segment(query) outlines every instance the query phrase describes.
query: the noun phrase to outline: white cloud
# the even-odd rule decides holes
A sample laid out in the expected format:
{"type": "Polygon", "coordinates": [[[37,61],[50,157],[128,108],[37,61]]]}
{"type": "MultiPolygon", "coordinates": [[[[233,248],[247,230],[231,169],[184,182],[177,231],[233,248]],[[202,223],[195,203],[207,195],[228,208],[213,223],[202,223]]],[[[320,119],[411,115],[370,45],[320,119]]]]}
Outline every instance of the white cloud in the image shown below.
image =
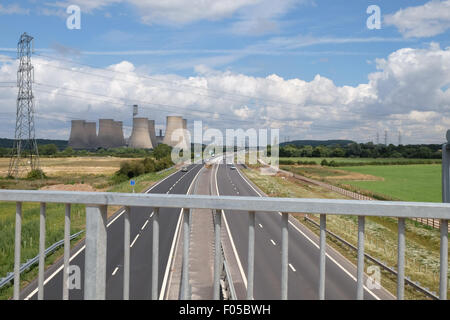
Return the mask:
{"type": "Polygon", "coordinates": [[[395,26],[406,37],[432,37],[443,33],[450,29],[450,0],[445,0],[441,1],[437,0],[433,0],[421,6],[411,7],[404,9],[402,9],[393,14],[385,16],[384,20],[385,24],[395,26]]]}
{"type": "Polygon", "coordinates": [[[14,14],[23,15],[28,15],[30,11],[31,10],[23,8],[16,4],[13,4],[5,6],[0,4],[0,15],[4,14],[5,15],[10,15],[14,14]]]}
{"type": "MultiPolygon", "coordinates": [[[[137,102],[141,107],[140,115],[155,119],[159,126],[164,123],[165,116],[174,113],[181,114],[189,120],[202,120],[211,127],[219,128],[278,127],[282,130],[281,135],[288,135],[292,138],[348,138],[362,141],[373,140],[377,131],[391,130],[403,132],[404,142],[441,142],[450,121],[450,48],[442,49],[435,43],[426,49],[416,49],[406,48],[395,51],[386,58],[376,60],[377,71],[368,75],[368,82],[355,86],[338,86],[330,79],[317,74],[311,82],[299,78],[285,79],[275,74],[264,77],[254,77],[229,71],[222,72],[203,66],[196,67],[197,75],[188,78],[175,75],[149,74],[147,70],[125,61],[110,66],[102,70],[80,67],[57,61],[48,61],[39,57],[32,59],[35,66],[35,94],[37,101],[37,129],[39,137],[59,130],[58,138],[66,138],[70,120],[76,118],[95,120],[99,118],[113,118],[125,121],[125,126],[131,126],[131,105],[137,102]],[[138,76],[142,72],[149,76],[138,76]]],[[[17,88],[0,88],[0,105],[3,113],[11,114],[9,119],[2,120],[0,136],[12,136],[17,88]]],[[[17,67],[15,61],[5,60],[0,63],[0,82],[15,80],[17,67]]]]}

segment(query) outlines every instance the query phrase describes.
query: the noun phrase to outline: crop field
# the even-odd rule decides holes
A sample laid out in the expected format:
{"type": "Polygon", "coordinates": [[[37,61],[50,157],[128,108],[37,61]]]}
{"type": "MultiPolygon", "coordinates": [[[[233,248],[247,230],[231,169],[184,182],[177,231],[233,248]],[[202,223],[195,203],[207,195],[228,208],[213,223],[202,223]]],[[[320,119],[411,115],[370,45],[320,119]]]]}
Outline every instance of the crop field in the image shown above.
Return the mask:
{"type": "Polygon", "coordinates": [[[374,180],[343,180],[339,179],[339,182],[353,186],[362,189],[371,191],[389,196],[396,199],[407,201],[432,202],[441,202],[441,165],[409,165],[405,166],[399,165],[391,165],[387,166],[371,166],[349,167],[343,167],[338,169],[350,172],[373,176],[380,179],[374,180]]]}

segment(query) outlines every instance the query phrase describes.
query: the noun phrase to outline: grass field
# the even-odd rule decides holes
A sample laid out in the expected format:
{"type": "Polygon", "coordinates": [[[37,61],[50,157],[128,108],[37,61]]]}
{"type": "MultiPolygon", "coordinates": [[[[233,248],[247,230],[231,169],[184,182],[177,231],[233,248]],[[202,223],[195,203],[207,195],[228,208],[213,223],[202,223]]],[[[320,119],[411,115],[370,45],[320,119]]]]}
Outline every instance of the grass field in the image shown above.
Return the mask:
{"type": "MultiPolygon", "coordinates": [[[[108,183],[110,175],[118,169],[121,161],[127,160],[122,158],[105,157],[103,158],[82,158],[42,159],[41,163],[45,172],[51,167],[50,179],[45,181],[48,187],[56,187],[55,190],[73,190],[69,187],[79,188],[89,186],[92,190],[99,190],[111,192],[133,192],[128,181],[115,185],[108,183]]],[[[4,277],[9,272],[13,271],[14,251],[15,203],[7,202],[0,202],[0,277],[4,277]]],[[[38,255],[39,237],[39,203],[23,203],[23,209],[21,259],[22,263],[38,255]]],[[[46,247],[62,239],[64,235],[64,204],[48,204],[46,215],[46,247]]],[[[140,192],[154,183],[173,173],[175,168],[161,173],[149,173],[136,178],[135,192],[140,192]]],[[[85,208],[81,205],[73,205],[71,209],[71,235],[85,228],[85,208]]],[[[37,189],[40,185],[20,180],[14,184],[15,180],[0,179],[0,184],[6,181],[8,187],[18,189],[26,186],[30,189],[37,189]]],[[[37,268],[35,267],[21,275],[21,286],[23,287],[37,276],[37,268]]],[[[0,289],[0,299],[9,299],[12,294],[12,284],[0,289]]],[[[62,248],[46,258],[46,266],[51,265],[63,252],[62,248]]],[[[112,214],[119,207],[113,206],[108,206],[108,215],[112,214]]],[[[7,166],[8,161],[0,161],[0,171],[7,166]]],[[[79,238],[72,241],[72,245],[83,238],[83,233],[79,238]]]]}
{"type": "Polygon", "coordinates": [[[337,169],[383,178],[376,181],[339,180],[339,182],[360,188],[389,196],[401,200],[408,201],[431,202],[442,202],[441,189],[441,165],[411,165],[405,166],[390,165],[388,166],[371,166],[349,167],[343,167],[337,169]]]}

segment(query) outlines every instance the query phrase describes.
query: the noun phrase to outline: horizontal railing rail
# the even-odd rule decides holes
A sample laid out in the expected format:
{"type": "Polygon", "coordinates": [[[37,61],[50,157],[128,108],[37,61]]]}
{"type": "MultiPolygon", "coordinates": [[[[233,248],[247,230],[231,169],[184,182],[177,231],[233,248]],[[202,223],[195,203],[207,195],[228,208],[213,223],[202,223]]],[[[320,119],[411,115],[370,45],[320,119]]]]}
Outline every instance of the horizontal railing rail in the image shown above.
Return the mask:
{"type": "MultiPolygon", "coordinates": [[[[20,266],[20,272],[21,274],[25,271],[29,269],[35,264],[39,262],[39,255],[38,255],[31,259],[30,259],[24,263],[20,266]]],[[[56,242],[50,246],[46,249],[45,250],[45,255],[48,255],[52,253],[58,249],[58,248],[64,244],[64,239],[61,240],[56,242]]],[[[14,272],[8,272],[5,278],[0,279],[0,288],[1,288],[13,280],[14,276],[14,272]]],[[[76,238],[81,235],[84,231],[85,230],[82,230],[70,236],[70,240],[72,240],[76,238]]]]}
{"type": "Polygon", "coordinates": [[[325,214],[364,216],[380,216],[404,218],[416,217],[421,218],[450,219],[450,203],[407,202],[395,201],[374,201],[352,200],[326,199],[290,198],[220,196],[169,194],[144,194],[122,193],[91,192],[53,191],[7,190],[0,190],[0,201],[16,202],[57,203],[83,204],[92,206],[105,205],[112,205],[170,208],[201,209],[232,210],[267,212],[279,212],[325,214]]]}
{"type": "MultiPolygon", "coordinates": [[[[232,211],[236,214],[248,214],[247,298],[253,299],[254,258],[255,254],[255,212],[262,213],[274,212],[282,214],[281,225],[281,290],[280,298],[288,299],[288,251],[289,213],[303,213],[320,214],[319,258],[318,265],[319,274],[318,295],[321,300],[325,298],[326,215],[352,215],[358,217],[357,272],[356,299],[364,299],[364,250],[365,216],[398,217],[397,298],[404,299],[405,271],[405,218],[432,218],[441,220],[439,298],[447,300],[448,264],[448,221],[450,217],[450,203],[393,202],[379,201],[248,197],[166,194],[133,194],[94,192],[42,191],[0,190],[0,201],[16,202],[15,252],[14,275],[14,298],[19,299],[22,202],[37,202],[41,204],[39,278],[38,298],[43,299],[45,245],[45,221],[46,203],[65,203],[65,222],[63,299],[69,299],[67,283],[70,253],[70,211],[72,204],[84,204],[86,208],[86,231],[84,299],[104,299],[106,284],[107,205],[125,206],[124,221],[124,278],[123,299],[129,299],[130,247],[130,207],[153,207],[155,212],[153,220],[152,271],[152,299],[156,299],[160,296],[157,291],[158,275],[157,263],[159,258],[159,217],[161,208],[183,208],[183,262],[184,270],[188,270],[189,252],[189,232],[190,228],[189,209],[208,209],[215,210],[215,242],[220,241],[220,223],[224,210],[232,211]]],[[[218,290],[223,263],[221,263],[220,246],[216,243],[214,287],[218,290]]],[[[188,271],[183,276],[183,297],[189,297],[189,286],[188,271]]]]}

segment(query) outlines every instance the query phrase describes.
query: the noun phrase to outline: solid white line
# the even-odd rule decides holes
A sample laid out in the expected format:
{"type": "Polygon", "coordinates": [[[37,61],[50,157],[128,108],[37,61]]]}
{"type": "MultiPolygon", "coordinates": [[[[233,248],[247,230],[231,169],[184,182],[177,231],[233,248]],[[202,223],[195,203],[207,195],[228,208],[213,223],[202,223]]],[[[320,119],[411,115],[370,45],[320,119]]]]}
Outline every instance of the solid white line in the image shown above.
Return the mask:
{"type": "Polygon", "coordinates": [[[120,267],[116,267],[112,273],[112,277],[113,276],[115,275],[119,268],[120,267]]]}
{"type": "Polygon", "coordinates": [[[154,212],[153,210],[150,216],[151,219],[154,214],[154,212]]]}
{"type": "Polygon", "coordinates": [[[143,230],[149,221],[150,220],[146,220],[146,221],[142,227],[141,226],[141,230],[143,230]]]}
{"type": "MultiPolygon", "coordinates": [[[[145,193],[148,193],[157,186],[181,170],[177,170],[168,176],[163,179],[159,181],[148,189],[145,193]]],[[[65,265],[61,265],[55,272],[46,278],[44,282],[44,286],[58,273],[62,271],[65,265]]],[[[70,257],[69,262],[71,261],[80,253],[85,249],[85,245],[83,245],[74,255],[70,257]]],[[[107,228],[108,227],[122,215],[125,211],[126,210],[122,210],[114,219],[107,224],[107,228]]],[[[24,300],[28,300],[39,291],[37,286],[24,300]]]]}
{"type": "Polygon", "coordinates": [[[133,241],[130,246],[130,248],[133,247],[134,244],[140,235],[141,234],[137,234],[137,235],[133,241]]]}
{"type": "Polygon", "coordinates": [[[296,269],[292,266],[293,265],[289,263],[289,267],[291,268],[293,272],[296,272],[296,269]]]}
{"type": "MultiPolygon", "coordinates": [[[[326,256],[341,269],[351,278],[355,281],[357,281],[357,279],[346,269],[327,253],[326,252],[326,256]]],[[[318,245],[310,238],[296,226],[289,220],[289,223],[299,232],[314,245],[318,249],[319,249],[319,245],[318,245]]],[[[238,168],[237,169],[237,170],[240,175],[247,184],[261,197],[263,197],[262,194],[255,189],[246,178],[245,179],[238,168]]],[[[363,284],[363,288],[377,300],[381,300],[377,295],[370,290],[364,285],[363,284]]],[[[281,212],[277,212],[281,215],[282,215],[281,212]]]]}
{"type": "Polygon", "coordinates": [[[270,241],[271,241],[274,246],[276,246],[276,245],[275,241],[271,239],[270,241]]]}
{"type": "MultiPolygon", "coordinates": [[[[44,286],[58,273],[63,270],[64,266],[64,264],[62,264],[59,268],[44,281],[44,286]]],[[[79,254],[85,249],[85,245],[84,245],[68,260],[71,261],[79,254]]],[[[37,286],[25,299],[26,300],[28,300],[39,291],[37,286]]]]}
{"type": "MultiPolygon", "coordinates": [[[[241,274],[241,276],[244,282],[245,287],[247,288],[247,279],[243,269],[242,264],[241,262],[235,246],[233,238],[229,227],[228,224],[224,210],[221,210],[226,229],[231,243],[233,252],[237,261],[239,270],[241,274]]],[[[217,168],[215,173],[216,187],[217,196],[221,195],[220,194],[218,188],[217,180],[217,176],[219,165],[217,165],[217,168]]]]}
{"type": "MultiPolygon", "coordinates": [[[[159,297],[159,300],[163,300],[166,289],[166,287],[168,283],[168,278],[173,259],[176,240],[180,231],[181,222],[182,218],[182,214],[183,209],[180,210],[180,211],[176,229],[174,235],[171,246],[165,272],[161,289],[159,297]]],[[[188,189],[186,194],[189,194],[192,187],[197,178],[201,171],[202,171],[203,167],[197,172],[197,173],[194,177],[188,189]]],[[[185,173],[182,178],[187,175],[185,173]]]]}

